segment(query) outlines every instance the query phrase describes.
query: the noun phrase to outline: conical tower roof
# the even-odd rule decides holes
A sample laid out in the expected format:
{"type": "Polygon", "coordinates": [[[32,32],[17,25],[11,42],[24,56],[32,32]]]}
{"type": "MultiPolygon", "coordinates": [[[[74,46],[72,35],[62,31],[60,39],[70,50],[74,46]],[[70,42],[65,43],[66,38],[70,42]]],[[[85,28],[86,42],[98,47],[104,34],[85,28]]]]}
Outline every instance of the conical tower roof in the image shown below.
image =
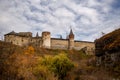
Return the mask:
{"type": "Polygon", "coordinates": [[[69,34],[69,38],[74,38],[74,35],[72,29],[71,29],[69,34]]]}
{"type": "Polygon", "coordinates": [[[36,34],[36,37],[39,37],[38,31],[36,34]]]}
{"type": "Polygon", "coordinates": [[[71,28],[69,36],[70,35],[74,35],[72,30],[71,28]]]}

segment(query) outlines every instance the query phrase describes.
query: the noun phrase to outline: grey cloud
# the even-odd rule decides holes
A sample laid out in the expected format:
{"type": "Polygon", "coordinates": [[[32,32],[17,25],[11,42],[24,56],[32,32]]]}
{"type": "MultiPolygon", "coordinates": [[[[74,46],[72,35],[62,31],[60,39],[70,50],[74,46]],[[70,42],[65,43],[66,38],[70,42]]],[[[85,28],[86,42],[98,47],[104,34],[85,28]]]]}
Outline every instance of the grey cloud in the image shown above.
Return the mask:
{"type": "Polygon", "coordinates": [[[50,31],[52,35],[52,37],[58,37],[58,35],[63,35],[63,38],[67,38],[66,37],[69,32],[70,27],[71,25],[76,36],[75,39],[83,40],[92,41],[97,38],[101,36],[101,32],[109,32],[117,28],[119,28],[118,25],[120,25],[120,14],[119,16],[120,11],[119,10],[115,10],[111,5],[113,4],[114,0],[11,0],[13,1],[7,0],[0,0],[0,32],[3,33],[2,35],[10,31],[14,30],[18,32],[21,31],[31,31],[35,34],[37,32],[46,31],[50,31]]]}

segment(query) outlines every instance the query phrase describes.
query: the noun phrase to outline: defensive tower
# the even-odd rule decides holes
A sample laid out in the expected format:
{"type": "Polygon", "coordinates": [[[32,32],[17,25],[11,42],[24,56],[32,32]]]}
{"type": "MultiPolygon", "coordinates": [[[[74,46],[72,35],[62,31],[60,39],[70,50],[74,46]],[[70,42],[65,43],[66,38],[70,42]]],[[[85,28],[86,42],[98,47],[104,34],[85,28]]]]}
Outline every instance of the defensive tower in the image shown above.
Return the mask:
{"type": "Polygon", "coordinates": [[[69,49],[73,49],[74,47],[74,35],[72,30],[71,28],[69,35],[69,43],[68,47],[69,49]]]}
{"type": "Polygon", "coordinates": [[[46,48],[50,48],[51,46],[51,41],[50,32],[44,31],[46,32],[42,32],[42,46],[46,48]]]}

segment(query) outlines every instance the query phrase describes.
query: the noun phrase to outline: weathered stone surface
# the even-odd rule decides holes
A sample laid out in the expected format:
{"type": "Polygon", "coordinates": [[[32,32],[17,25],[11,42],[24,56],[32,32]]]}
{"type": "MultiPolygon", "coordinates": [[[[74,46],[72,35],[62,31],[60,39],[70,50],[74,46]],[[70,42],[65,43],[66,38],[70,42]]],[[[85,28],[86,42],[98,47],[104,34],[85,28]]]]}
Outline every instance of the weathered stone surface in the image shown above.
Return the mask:
{"type": "Polygon", "coordinates": [[[47,31],[43,32],[42,31],[42,36],[39,36],[38,32],[36,35],[36,37],[32,37],[32,33],[30,32],[21,32],[17,33],[13,31],[9,33],[4,35],[5,36],[4,40],[5,38],[5,42],[9,42],[16,45],[22,46],[26,46],[30,44],[34,45],[35,46],[47,48],[58,49],[74,49],[78,50],[86,48],[86,54],[89,54],[89,52],[92,56],[94,52],[94,42],[80,41],[78,41],[74,40],[74,36],[75,37],[72,30],[70,30],[70,33],[68,38],[67,39],[55,38],[51,38],[50,32],[47,31]]]}

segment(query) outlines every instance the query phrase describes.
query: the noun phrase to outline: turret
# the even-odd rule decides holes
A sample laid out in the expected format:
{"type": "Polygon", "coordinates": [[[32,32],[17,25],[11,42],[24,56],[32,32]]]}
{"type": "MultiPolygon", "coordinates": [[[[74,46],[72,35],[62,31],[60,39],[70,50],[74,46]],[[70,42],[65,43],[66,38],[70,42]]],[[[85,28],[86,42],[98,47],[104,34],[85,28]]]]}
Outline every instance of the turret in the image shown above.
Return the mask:
{"type": "Polygon", "coordinates": [[[74,47],[74,35],[72,29],[70,30],[69,39],[69,44],[68,48],[71,49],[75,48],[74,47]]]}
{"type": "Polygon", "coordinates": [[[44,31],[46,32],[42,32],[42,43],[43,41],[42,46],[45,48],[50,48],[51,47],[51,43],[50,32],[44,31]]]}
{"type": "Polygon", "coordinates": [[[36,34],[37,39],[39,36],[38,31],[36,34]]]}

